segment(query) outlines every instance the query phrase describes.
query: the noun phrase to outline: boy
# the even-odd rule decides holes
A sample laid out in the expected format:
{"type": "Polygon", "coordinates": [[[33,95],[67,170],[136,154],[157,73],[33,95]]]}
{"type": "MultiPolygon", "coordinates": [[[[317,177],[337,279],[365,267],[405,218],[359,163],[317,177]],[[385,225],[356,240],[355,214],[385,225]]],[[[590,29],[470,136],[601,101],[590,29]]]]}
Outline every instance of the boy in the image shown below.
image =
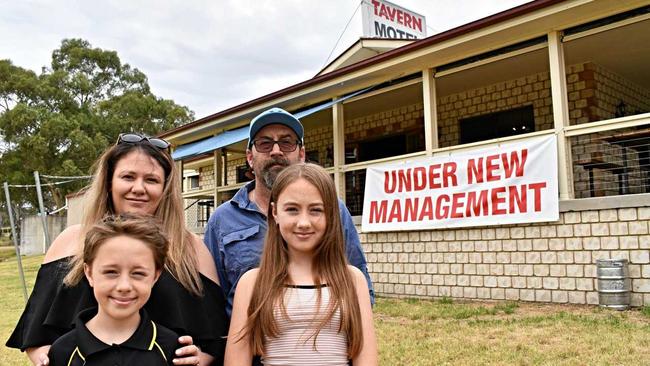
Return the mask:
{"type": "Polygon", "coordinates": [[[98,306],[80,312],[75,322],[75,328],[55,341],[49,352],[50,366],[67,365],[172,365],[173,353],[178,346],[176,333],[151,321],[143,307],[148,300],[153,286],[163,270],[169,241],[152,218],[128,215],[108,216],[86,233],[83,257],[85,275],[93,290],[98,306]]]}

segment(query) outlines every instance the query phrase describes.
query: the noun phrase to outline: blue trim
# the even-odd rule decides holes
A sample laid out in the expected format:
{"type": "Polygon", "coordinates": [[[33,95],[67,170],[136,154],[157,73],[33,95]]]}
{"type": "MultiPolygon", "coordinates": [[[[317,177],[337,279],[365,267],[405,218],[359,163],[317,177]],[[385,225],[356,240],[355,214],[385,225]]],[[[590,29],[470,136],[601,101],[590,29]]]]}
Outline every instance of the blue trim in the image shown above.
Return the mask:
{"type": "Polygon", "coordinates": [[[351,93],[340,98],[326,102],[308,109],[294,114],[295,117],[299,119],[330,107],[337,103],[342,102],[348,99],[353,97],[367,92],[371,90],[375,86],[373,86],[351,93]]]}
{"type": "MultiPolygon", "coordinates": [[[[213,151],[220,148],[245,140],[249,138],[249,125],[234,130],[226,131],[218,135],[198,141],[183,145],[176,148],[172,154],[173,160],[182,160],[213,151]]],[[[305,117],[330,107],[337,103],[367,92],[374,88],[373,86],[354,92],[337,99],[329,101],[292,115],[299,119],[305,117]]]]}
{"type": "Polygon", "coordinates": [[[226,131],[218,135],[195,142],[180,146],[173,151],[172,156],[174,160],[180,160],[196,156],[213,151],[222,147],[230,145],[248,138],[248,134],[249,126],[245,126],[234,130],[226,131]]]}

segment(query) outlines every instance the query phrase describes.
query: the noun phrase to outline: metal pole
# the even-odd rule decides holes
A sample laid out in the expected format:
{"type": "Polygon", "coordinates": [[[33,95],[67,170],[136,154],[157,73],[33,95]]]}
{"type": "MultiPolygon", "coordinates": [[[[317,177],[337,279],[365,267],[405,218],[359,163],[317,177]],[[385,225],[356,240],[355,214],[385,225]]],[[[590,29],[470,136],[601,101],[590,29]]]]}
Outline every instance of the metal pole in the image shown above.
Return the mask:
{"type": "Polygon", "coordinates": [[[8,183],[4,181],[4,190],[6,198],[8,214],[9,217],[13,240],[16,253],[19,272],[20,279],[22,284],[25,303],[27,303],[28,299],[27,291],[26,286],[21,258],[21,255],[19,247],[18,240],[15,228],[10,196],[8,183]]]}
{"type": "Polygon", "coordinates": [[[47,222],[47,215],[45,211],[44,207],[39,175],[38,171],[34,171],[34,175],[36,188],[40,212],[41,219],[43,227],[44,237],[43,252],[44,254],[49,247],[51,242],[50,241],[49,232],[47,222]]]}

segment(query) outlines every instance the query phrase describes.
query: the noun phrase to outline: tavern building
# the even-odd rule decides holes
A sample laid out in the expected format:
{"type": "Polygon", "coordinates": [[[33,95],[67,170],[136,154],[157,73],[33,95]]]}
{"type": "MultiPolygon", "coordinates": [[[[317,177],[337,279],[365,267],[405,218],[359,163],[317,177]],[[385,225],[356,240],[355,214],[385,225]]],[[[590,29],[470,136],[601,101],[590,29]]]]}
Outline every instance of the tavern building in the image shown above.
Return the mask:
{"type": "Polygon", "coordinates": [[[183,194],[188,226],[201,235],[214,207],[228,199],[251,178],[244,159],[250,118],[271,107],[279,106],[299,116],[305,128],[306,159],[329,169],[340,195],[355,218],[376,292],[379,296],[511,300],[598,305],[596,260],[620,258],[628,259],[632,306],[650,305],[650,1],[538,0],[420,40],[361,39],[311,79],[211,115],[160,135],[174,145],[174,157],[184,174],[183,194]],[[444,156],[546,137],[553,139],[556,145],[557,194],[559,201],[556,220],[549,221],[396,231],[364,232],[361,228],[366,171],[376,166],[444,156]]]}

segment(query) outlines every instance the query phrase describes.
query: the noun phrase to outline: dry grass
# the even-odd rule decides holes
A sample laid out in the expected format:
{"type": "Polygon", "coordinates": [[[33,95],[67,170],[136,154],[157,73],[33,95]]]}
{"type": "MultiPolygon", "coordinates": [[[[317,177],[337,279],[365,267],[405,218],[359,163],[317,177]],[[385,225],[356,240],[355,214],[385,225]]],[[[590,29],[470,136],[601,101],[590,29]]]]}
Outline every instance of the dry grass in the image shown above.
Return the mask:
{"type": "Polygon", "coordinates": [[[524,303],[457,303],[408,300],[380,299],[375,310],[380,353],[381,365],[629,365],[650,364],[650,319],[638,310],[618,312],[587,306],[555,305],[524,303]]]}
{"type": "MultiPolygon", "coordinates": [[[[3,346],[14,328],[25,305],[22,287],[19,280],[17,262],[14,255],[5,257],[0,263],[0,301],[0,340],[3,346]]],[[[23,354],[18,350],[2,347],[0,350],[0,365],[9,365],[26,366],[31,365],[23,354]]],[[[36,274],[42,260],[43,256],[33,256],[31,257],[22,257],[22,261],[28,290],[29,293],[33,285],[36,274]]]]}
{"type": "MultiPolygon", "coordinates": [[[[381,365],[643,365],[650,365],[650,309],[616,312],[589,306],[555,305],[506,302],[472,302],[462,303],[446,299],[435,301],[405,300],[379,298],[375,310],[375,320],[378,337],[381,365]]],[[[15,258],[10,257],[0,262],[0,338],[4,342],[11,333],[24,306],[21,288],[19,284],[15,258]]],[[[29,365],[26,358],[18,351],[4,347],[0,351],[0,365],[29,365]]],[[[28,286],[31,287],[42,256],[23,258],[28,286]]]]}

